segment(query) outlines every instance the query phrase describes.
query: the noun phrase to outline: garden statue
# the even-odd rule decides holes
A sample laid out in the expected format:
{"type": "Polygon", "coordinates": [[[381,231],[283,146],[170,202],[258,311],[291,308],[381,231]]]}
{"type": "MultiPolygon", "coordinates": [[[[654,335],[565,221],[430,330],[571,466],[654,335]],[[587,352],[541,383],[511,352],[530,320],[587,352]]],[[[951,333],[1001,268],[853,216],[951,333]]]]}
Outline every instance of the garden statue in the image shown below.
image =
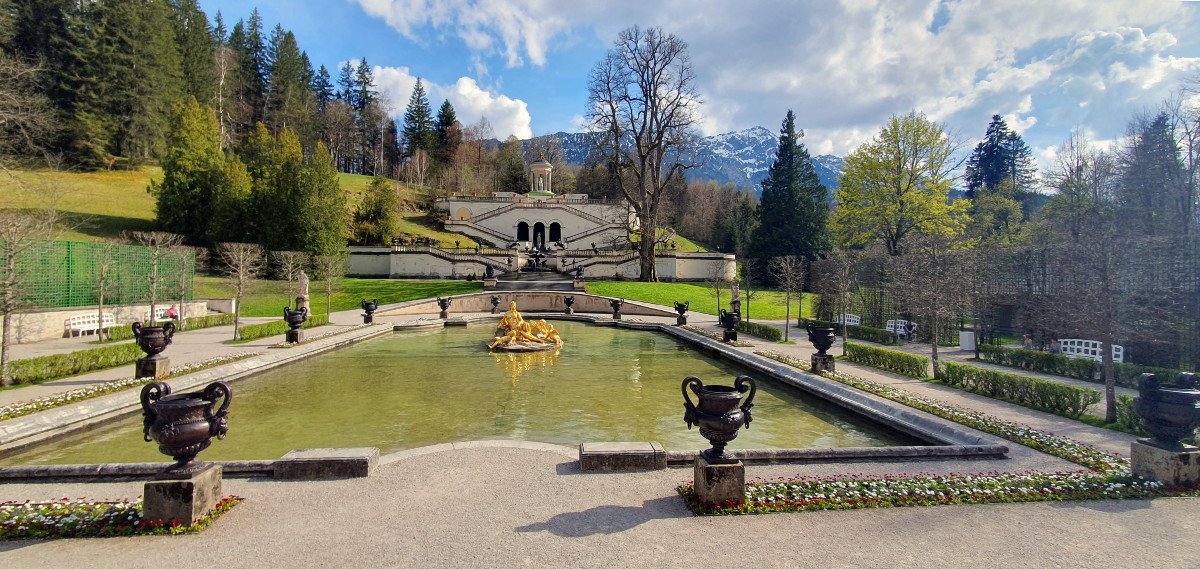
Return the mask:
{"type": "Polygon", "coordinates": [[[156,379],[160,379],[169,375],[169,359],[161,353],[171,342],[176,328],[173,322],[167,322],[162,326],[143,326],[140,321],[132,323],[132,330],[137,344],[147,356],[137,360],[135,367],[135,377],[139,378],[148,377],[156,379]]]}
{"type": "Polygon", "coordinates": [[[308,277],[302,269],[299,274],[299,294],[296,299],[296,308],[299,309],[303,308],[307,311],[312,311],[309,302],[309,286],[310,282],[308,277]]]}
{"type": "Polygon", "coordinates": [[[1131,443],[1131,467],[1134,475],[1157,481],[1174,488],[1200,488],[1200,448],[1182,442],[1183,439],[1192,437],[1200,423],[1200,391],[1195,373],[1181,373],[1173,385],[1162,385],[1155,374],[1144,373],[1139,377],[1138,397],[1134,399],[1134,410],[1140,415],[1143,428],[1153,436],[1148,439],[1139,439],[1131,443]]]}
{"type": "Polygon", "coordinates": [[[563,297],[563,301],[565,306],[564,314],[573,314],[573,305],[575,300],[573,296],[568,295],[563,297]]]}
{"type": "Polygon", "coordinates": [[[810,322],[806,326],[810,342],[817,348],[818,352],[812,355],[810,360],[812,372],[817,373],[824,371],[834,371],[835,367],[834,357],[826,353],[832,346],[836,338],[834,327],[816,326],[810,322]]]}
{"type": "Polygon", "coordinates": [[[296,344],[304,341],[304,334],[302,328],[303,323],[307,320],[309,312],[307,308],[301,307],[296,310],[291,310],[288,306],[284,306],[284,314],[285,320],[289,326],[289,330],[286,332],[285,341],[288,344],[296,344]]]}
{"type": "Polygon", "coordinates": [[[452,298],[448,297],[438,297],[436,300],[438,305],[441,310],[438,318],[447,319],[449,316],[448,310],[452,302],[452,298]]]}
{"type": "Polygon", "coordinates": [[[613,312],[612,318],[615,320],[620,320],[622,317],[620,311],[623,305],[624,301],[623,299],[610,299],[609,302],[613,312]]]}
{"type": "Polygon", "coordinates": [[[687,320],[686,313],[689,311],[690,301],[686,301],[682,303],[675,301],[673,306],[678,313],[677,322],[677,326],[682,326],[687,324],[687,320]]]}
{"type": "Polygon", "coordinates": [[[738,431],[743,425],[748,429],[752,418],[751,411],[756,390],[755,382],[749,376],[738,376],[733,387],[721,385],[704,385],[700,379],[694,376],[687,376],[680,387],[683,393],[685,410],[684,419],[689,429],[694,425],[699,425],[701,435],[712,444],[712,448],[704,451],[700,454],[711,464],[731,464],[737,462],[737,458],[726,452],[725,446],[737,437],[738,431]],[[698,404],[693,403],[687,393],[689,388],[698,396],[698,404]],[[742,403],[741,398],[748,390],[749,394],[742,403]]]}
{"type": "Polygon", "coordinates": [[[499,296],[493,296],[489,299],[492,306],[491,314],[495,314],[498,309],[498,305],[500,304],[501,300],[499,296]]]}
{"type": "Polygon", "coordinates": [[[574,280],[583,280],[584,272],[584,267],[576,267],[574,271],[574,280]]]}
{"type": "Polygon", "coordinates": [[[361,306],[365,313],[362,315],[364,324],[369,324],[373,323],[373,315],[378,307],[378,298],[370,301],[363,299],[361,302],[361,306]]]}
{"type": "Polygon", "coordinates": [[[527,321],[520,315],[515,301],[510,303],[509,309],[503,316],[497,327],[495,336],[487,347],[491,350],[498,349],[510,351],[537,351],[561,348],[563,342],[553,326],[544,320],[534,321],[527,321]]]}
{"type": "Polygon", "coordinates": [[[209,384],[203,391],[172,395],[170,385],[164,382],[157,382],[146,385],[141,392],[140,398],[144,417],[144,440],[158,443],[160,452],[172,457],[176,462],[165,469],[160,477],[167,478],[187,477],[205,467],[204,463],[194,461],[197,454],[210,446],[212,437],[224,439],[228,430],[227,412],[231,399],[231,391],[227,384],[219,381],[209,384]]]}

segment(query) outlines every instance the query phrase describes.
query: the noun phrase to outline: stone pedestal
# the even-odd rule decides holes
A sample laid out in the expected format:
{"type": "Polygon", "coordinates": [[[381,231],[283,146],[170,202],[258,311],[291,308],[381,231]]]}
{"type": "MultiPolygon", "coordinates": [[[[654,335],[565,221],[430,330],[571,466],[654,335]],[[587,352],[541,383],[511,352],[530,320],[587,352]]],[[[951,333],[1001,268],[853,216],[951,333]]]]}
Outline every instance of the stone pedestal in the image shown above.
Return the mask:
{"type": "Polygon", "coordinates": [[[976,344],[975,333],[972,331],[959,331],[959,351],[974,352],[976,348],[976,344]]]}
{"type": "Polygon", "coordinates": [[[723,337],[723,341],[728,342],[733,342],[738,340],[738,335],[737,330],[730,330],[726,329],[728,330],[724,330],[723,337]]]}
{"type": "Polygon", "coordinates": [[[694,469],[694,485],[697,498],[704,504],[721,503],[731,500],[735,502],[742,502],[745,498],[745,471],[743,463],[739,461],[732,464],[710,464],[702,455],[695,458],[694,469]]]}
{"type": "Polygon", "coordinates": [[[483,281],[483,290],[495,290],[497,287],[498,280],[495,278],[484,278],[483,281]]]}
{"type": "Polygon", "coordinates": [[[622,319],[622,315],[618,312],[619,313],[615,313],[612,315],[612,319],[616,320],[620,320],[622,319]]]}
{"type": "Polygon", "coordinates": [[[682,326],[687,325],[687,317],[685,316],[677,316],[676,326],[682,326]]]}
{"type": "Polygon", "coordinates": [[[569,306],[565,308],[564,313],[569,315],[574,313],[573,307],[569,306]]]}
{"type": "Polygon", "coordinates": [[[165,379],[169,374],[169,358],[160,356],[158,357],[144,357],[137,360],[135,366],[135,378],[142,378],[151,377],[157,380],[165,379]]]}
{"type": "Polygon", "coordinates": [[[444,309],[440,311],[439,316],[440,319],[447,319],[449,318],[449,314],[448,309],[444,309]]]}
{"type": "Polygon", "coordinates": [[[1158,481],[1172,487],[1187,488],[1200,488],[1200,447],[1182,444],[1180,449],[1166,449],[1156,445],[1151,439],[1139,439],[1131,444],[1131,458],[1132,472],[1137,476],[1158,481]]]}
{"type": "Polygon", "coordinates": [[[374,317],[373,313],[366,313],[362,314],[364,324],[372,324],[374,320],[373,315],[374,317]]]}
{"type": "Polygon", "coordinates": [[[303,343],[305,336],[304,331],[305,330],[301,329],[296,331],[288,330],[285,335],[285,339],[286,343],[293,344],[303,343]]]}
{"type": "Polygon", "coordinates": [[[810,361],[813,373],[819,373],[823,371],[835,372],[835,359],[833,355],[827,354],[823,355],[815,352],[811,357],[810,361]]]}
{"type": "Polygon", "coordinates": [[[208,464],[191,476],[181,479],[160,480],[146,483],[144,487],[144,504],[143,511],[144,519],[152,521],[160,520],[169,526],[174,520],[178,520],[185,526],[189,526],[209,512],[221,498],[222,488],[222,467],[215,464],[208,464]]]}
{"type": "Polygon", "coordinates": [[[585,281],[581,280],[573,280],[572,290],[580,292],[586,292],[586,285],[585,281]]]}
{"type": "Polygon", "coordinates": [[[666,450],[659,443],[653,442],[590,442],[579,444],[579,462],[582,471],[625,471],[648,470],[663,470],[667,468],[666,450]]]}

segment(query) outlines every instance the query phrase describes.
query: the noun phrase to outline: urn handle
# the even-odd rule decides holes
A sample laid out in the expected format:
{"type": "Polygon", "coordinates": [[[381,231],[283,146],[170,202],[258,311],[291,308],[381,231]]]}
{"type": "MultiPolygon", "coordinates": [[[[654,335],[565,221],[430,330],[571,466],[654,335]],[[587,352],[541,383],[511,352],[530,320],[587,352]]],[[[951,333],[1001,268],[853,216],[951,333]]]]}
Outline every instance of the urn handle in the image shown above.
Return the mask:
{"type": "Polygon", "coordinates": [[[739,392],[744,393],[749,389],[749,394],[740,407],[745,417],[745,425],[748,430],[752,419],[751,410],[756,392],[756,383],[750,376],[741,375],[735,381],[735,387],[739,392]]]}
{"type": "Polygon", "coordinates": [[[173,335],[176,330],[176,325],[172,322],[168,322],[163,325],[164,337],[164,344],[171,344],[173,335]]]}
{"type": "Polygon", "coordinates": [[[143,410],[144,422],[144,428],[143,433],[145,442],[150,442],[149,430],[154,424],[156,420],[157,414],[153,406],[154,402],[171,393],[171,389],[170,385],[164,382],[155,382],[147,385],[143,388],[140,395],[140,399],[143,410]]]}
{"type": "Polygon", "coordinates": [[[228,429],[227,424],[227,412],[232,396],[231,390],[226,383],[219,381],[210,384],[204,389],[203,398],[211,404],[206,412],[206,418],[209,422],[211,435],[224,440],[228,429]],[[213,409],[218,399],[222,400],[220,407],[214,413],[213,409]]]}
{"type": "Polygon", "coordinates": [[[134,321],[131,325],[132,330],[135,338],[135,340],[140,340],[141,336],[141,330],[143,326],[140,321],[134,321]]]}
{"type": "Polygon", "coordinates": [[[683,381],[681,385],[681,390],[683,395],[685,411],[684,418],[690,431],[692,426],[699,423],[697,414],[697,410],[693,402],[691,401],[687,391],[689,387],[699,396],[700,391],[704,388],[702,381],[698,377],[692,376],[687,376],[683,381]]]}

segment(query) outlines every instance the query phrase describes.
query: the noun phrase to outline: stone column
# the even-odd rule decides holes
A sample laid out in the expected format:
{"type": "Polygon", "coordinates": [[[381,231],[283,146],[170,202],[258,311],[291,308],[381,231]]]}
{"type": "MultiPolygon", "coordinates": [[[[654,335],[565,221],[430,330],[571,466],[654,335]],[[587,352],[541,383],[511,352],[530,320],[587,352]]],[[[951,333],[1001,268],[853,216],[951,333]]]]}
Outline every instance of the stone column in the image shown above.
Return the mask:
{"type": "Polygon", "coordinates": [[[701,455],[695,459],[694,468],[694,485],[697,498],[703,504],[720,504],[727,501],[742,502],[745,498],[745,471],[743,463],[739,461],[731,464],[711,464],[701,455]]]}
{"type": "Polygon", "coordinates": [[[176,519],[184,526],[189,526],[212,510],[221,499],[222,487],[222,469],[220,465],[210,463],[186,478],[162,480],[147,482],[144,487],[143,518],[149,521],[161,521],[169,527],[176,519]]]}

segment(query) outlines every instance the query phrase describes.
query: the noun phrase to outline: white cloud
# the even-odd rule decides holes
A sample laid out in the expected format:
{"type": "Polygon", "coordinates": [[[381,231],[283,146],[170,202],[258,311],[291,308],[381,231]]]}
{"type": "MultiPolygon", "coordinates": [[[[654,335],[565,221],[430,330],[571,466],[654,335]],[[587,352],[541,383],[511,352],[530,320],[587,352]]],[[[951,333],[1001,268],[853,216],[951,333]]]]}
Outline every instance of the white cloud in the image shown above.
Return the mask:
{"type": "MultiPolygon", "coordinates": [[[[478,122],[479,118],[486,117],[491,124],[497,137],[503,139],[510,135],[528,139],[532,136],[531,119],[526,102],[484,89],[473,78],[461,77],[452,85],[442,85],[421,80],[435,113],[442,100],[449,100],[461,124],[468,125],[478,122]]],[[[417,77],[411,74],[407,67],[389,67],[375,66],[374,73],[376,84],[392,103],[395,116],[401,117],[416,85],[417,77]]]]}
{"type": "Polygon", "coordinates": [[[1186,75],[1200,71],[1200,26],[1196,25],[1197,6],[1179,2],[1132,0],[1097,2],[1090,0],[851,0],[798,3],[788,0],[763,0],[754,4],[697,0],[610,0],[606,2],[553,2],[549,0],[356,0],[367,13],[382,18],[400,32],[419,41],[424,29],[455,33],[478,58],[497,58],[507,66],[554,65],[553,52],[589,33],[606,46],[629,24],[660,25],[689,43],[703,100],[700,125],[707,135],[758,125],[775,127],[789,107],[794,110],[812,148],[844,155],[875,134],[889,115],[916,109],[973,139],[981,136],[992,114],[1001,115],[1036,148],[1053,148],[1075,127],[1085,125],[1105,140],[1118,139],[1129,116],[1162,100],[1186,75]]]}

